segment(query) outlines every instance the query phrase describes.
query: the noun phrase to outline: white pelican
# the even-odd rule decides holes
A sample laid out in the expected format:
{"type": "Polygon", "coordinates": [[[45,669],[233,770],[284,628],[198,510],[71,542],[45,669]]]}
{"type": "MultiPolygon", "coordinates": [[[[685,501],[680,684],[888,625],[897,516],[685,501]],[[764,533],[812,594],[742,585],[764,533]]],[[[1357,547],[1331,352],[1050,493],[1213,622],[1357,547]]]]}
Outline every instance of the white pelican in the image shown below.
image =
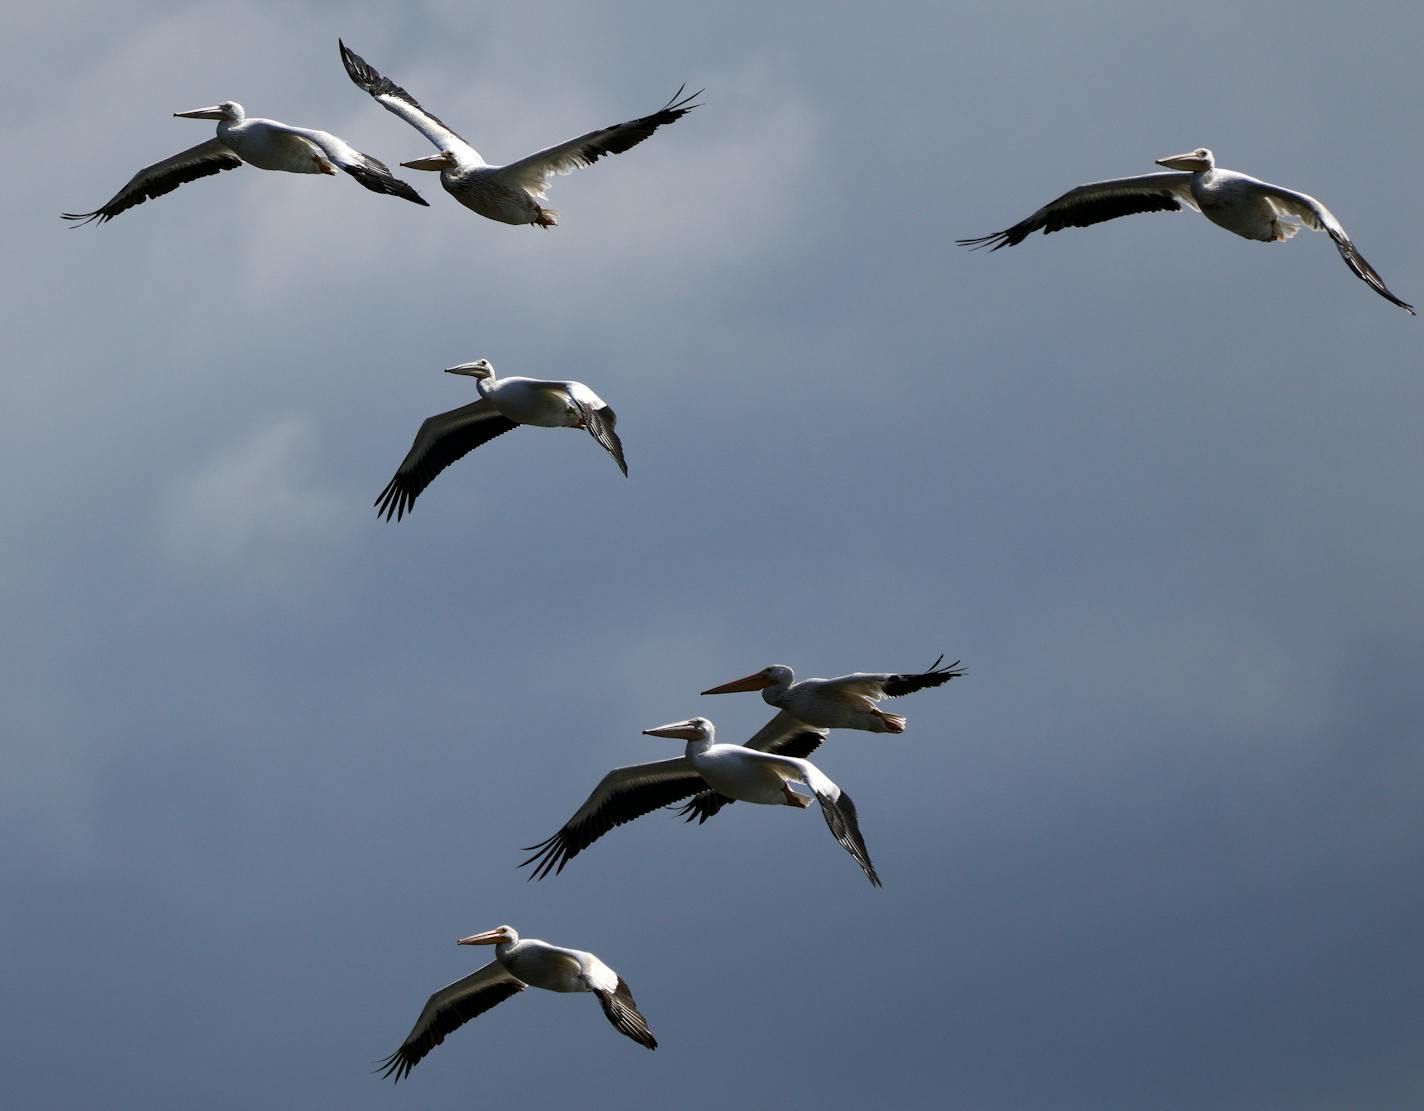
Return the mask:
{"type": "Polygon", "coordinates": [[[437,155],[402,163],[406,168],[439,171],[442,185],[457,201],[479,214],[496,221],[516,225],[531,224],[546,228],[558,225],[558,212],[542,206],[549,176],[567,174],[590,165],[605,155],[623,153],[650,136],[658,127],[674,122],[697,106],[691,103],[700,92],[682,98],[682,87],[658,113],[602,128],[503,166],[488,165],[474,147],[418,103],[412,95],[381,74],[339,41],[343,63],[353,82],[390,111],[421,132],[440,151],[437,155]]]}
{"type": "Polygon", "coordinates": [[[1015,245],[1037,230],[1047,234],[1069,227],[1083,227],[1138,212],[1179,211],[1183,205],[1198,211],[1215,224],[1248,239],[1266,242],[1287,241],[1302,227],[1327,232],[1350,269],[1385,299],[1414,315],[1413,307],[1396,297],[1369,263],[1361,256],[1335,216],[1315,198],[1229,170],[1216,169],[1213,152],[1203,147],[1190,152],[1157,160],[1157,164],[1174,171],[1089,183],[1072,189],[1016,225],[991,235],[957,241],[959,245],[976,248],[992,244],[992,250],[1015,245]]]}
{"type": "Polygon", "coordinates": [[[796,682],[793,670],[786,665],[771,665],[751,675],[702,691],[703,696],[759,690],[764,701],[782,711],[766,728],[772,729],[780,719],[787,718],[823,729],[842,728],[884,733],[904,732],[906,720],[903,716],[881,712],[875,703],[887,697],[898,697],[924,689],[938,686],[966,673],[958,660],[941,668],[942,654],[924,673],[856,673],[829,679],[811,678],[796,682]]]}
{"type": "Polygon", "coordinates": [[[449,1034],[467,1022],[530,985],[556,992],[592,992],[597,996],[606,1016],[618,1031],[649,1049],[656,1049],[656,1041],[622,977],[592,953],[561,947],[536,939],[521,939],[513,926],[505,925],[457,940],[459,945],[495,945],[496,959],[472,974],[441,988],[429,998],[415,1024],[400,1047],[376,1067],[397,1082],[449,1034]]]}
{"type": "MultiPolygon", "coordinates": [[[[881,886],[859,830],[856,809],[850,797],[806,759],[736,744],[715,744],[715,728],[707,718],[697,717],[642,731],[647,735],[687,741],[684,756],[616,769],[607,774],[569,821],[553,836],[523,851],[534,853],[519,866],[535,865],[529,879],[541,879],[552,871],[561,872],[566,863],[611,829],[673,802],[710,790],[724,798],[713,805],[712,814],[729,800],[806,808],[815,798],[834,837],[858,863],[874,886],[881,886]]],[[[820,742],[783,734],[782,747],[793,749],[820,742]]]]}
{"type": "Polygon", "coordinates": [[[521,424],[542,427],[584,428],[611,455],[626,477],[628,472],[621,442],[616,432],[616,414],[589,387],[579,382],[512,377],[496,380],[493,366],[486,358],[446,369],[446,373],[475,377],[480,400],[424,420],[406,457],[375,503],[377,514],[389,520],[394,512],[398,521],[411,510],[417,497],[445,468],[475,448],[521,424]]]}
{"type": "Polygon", "coordinates": [[[428,203],[406,183],[394,177],[381,161],[360,152],[332,133],[296,127],[274,120],[246,117],[243,106],[230,100],[210,107],[174,113],[175,117],[219,120],[216,137],[142,169],[101,208],[82,214],[63,213],[63,218],[84,224],[91,221],[106,222],[128,209],[168,193],[187,182],[247,164],[266,170],[308,174],[321,173],[335,175],[340,168],[373,192],[401,197],[423,206],[428,203]]]}

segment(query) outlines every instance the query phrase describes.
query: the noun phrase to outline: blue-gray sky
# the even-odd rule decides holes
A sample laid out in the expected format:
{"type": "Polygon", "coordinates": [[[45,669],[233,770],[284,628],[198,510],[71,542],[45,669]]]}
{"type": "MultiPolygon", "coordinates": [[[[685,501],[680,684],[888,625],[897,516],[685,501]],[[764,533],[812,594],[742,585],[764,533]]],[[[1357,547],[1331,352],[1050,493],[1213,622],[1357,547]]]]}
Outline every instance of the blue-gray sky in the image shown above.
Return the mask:
{"type": "Polygon", "coordinates": [[[604,1107],[1391,1108],[1424,1102],[1422,694],[1424,328],[1352,278],[1325,236],[1252,245],[1187,214],[1143,216],[973,255],[952,240],[1005,227],[1078,181],[1150,171],[1153,158],[1207,144],[1225,165],[1320,196],[1404,299],[1424,301],[1418,204],[1421,9],[1414,4],[765,5],[734,3],[7,5],[0,84],[9,109],[1,468],[11,479],[1,543],[0,1060],[14,1107],[604,1107]],[[779,661],[808,674],[921,667],[942,651],[967,661],[969,677],[898,703],[904,736],[834,735],[816,761],[854,796],[885,890],[873,891],[814,814],[742,806],[697,829],[660,814],[613,832],[554,880],[525,884],[517,849],[553,833],[608,768],[675,752],[640,729],[701,711],[742,740],[771,713],[754,695],[700,700],[699,689],[779,661]],[[338,34],[498,161],[659,106],[680,82],[707,88],[704,107],[635,150],[554,184],[562,225],[549,234],[480,221],[412,170],[429,210],[374,195],[345,180],[239,171],[190,184],[105,226],[66,231],[57,213],[97,207],[139,167],[212,134],[170,113],[232,97],[253,113],[332,130],[391,164],[428,153],[426,141],[349,84],[336,53],[338,34]],[[366,1070],[400,1042],[430,991],[473,967],[455,937],[508,921],[525,933],[597,952],[629,980],[662,1045],[651,1055],[609,1029],[593,1000],[529,993],[460,1030],[394,1090],[366,1070]],[[471,396],[440,368],[482,355],[505,373],[585,379],[619,411],[630,480],[586,436],[532,431],[499,439],[445,473],[398,527],[370,508],[424,417],[471,396]]]}

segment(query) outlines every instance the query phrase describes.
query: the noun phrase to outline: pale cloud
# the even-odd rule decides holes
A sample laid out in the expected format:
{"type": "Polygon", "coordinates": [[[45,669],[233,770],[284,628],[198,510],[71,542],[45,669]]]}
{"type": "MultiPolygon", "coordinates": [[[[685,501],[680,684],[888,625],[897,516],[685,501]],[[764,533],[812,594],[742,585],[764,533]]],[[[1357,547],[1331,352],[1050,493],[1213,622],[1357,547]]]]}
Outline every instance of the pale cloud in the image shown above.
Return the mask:
{"type": "Polygon", "coordinates": [[[159,512],[159,528],[164,555],[195,573],[269,583],[309,574],[311,551],[343,535],[342,495],[313,476],[321,457],[315,433],[305,419],[283,415],[255,429],[236,444],[219,449],[191,475],[177,480],[165,494],[159,512]]]}

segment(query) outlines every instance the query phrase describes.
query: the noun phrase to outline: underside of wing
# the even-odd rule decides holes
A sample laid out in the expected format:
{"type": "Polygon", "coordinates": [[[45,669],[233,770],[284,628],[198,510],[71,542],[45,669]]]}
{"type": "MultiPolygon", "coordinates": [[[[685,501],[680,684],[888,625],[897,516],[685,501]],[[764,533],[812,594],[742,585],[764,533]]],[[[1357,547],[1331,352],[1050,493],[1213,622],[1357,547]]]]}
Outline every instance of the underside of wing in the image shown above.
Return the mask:
{"type": "Polygon", "coordinates": [[[567,174],[591,165],[603,156],[623,153],[652,135],[659,127],[676,121],[696,107],[693,102],[702,91],[685,96],[683,85],[662,109],[650,115],[596,130],[558,145],[543,150],[504,167],[502,171],[535,197],[543,199],[546,179],[551,175],[567,174]]]}
{"type": "Polygon", "coordinates": [[[989,246],[994,250],[1020,243],[1031,234],[1041,230],[1047,234],[1069,227],[1084,227],[1131,214],[1160,211],[1178,211],[1183,207],[1198,208],[1189,191],[1190,174],[1183,172],[1164,172],[1086,184],[1069,191],[1040,209],[1027,219],[1005,230],[981,237],[957,240],[958,245],[974,248],[989,246]]]}
{"type": "Polygon", "coordinates": [[[1260,185],[1277,212],[1298,217],[1305,226],[1315,231],[1324,231],[1330,236],[1341,256],[1354,274],[1364,281],[1382,297],[1414,315],[1414,307],[1391,293],[1378,273],[1358,251],[1340,223],[1326,206],[1311,196],[1261,181],[1260,185]]]}
{"type": "Polygon", "coordinates": [[[452,1031],[523,989],[527,985],[511,975],[497,962],[492,962],[476,972],[439,990],[430,997],[407,1038],[395,1052],[377,1064],[376,1070],[398,1082],[452,1031]]]}
{"type": "Polygon", "coordinates": [[[578,406],[586,428],[595,440],[610,454],[626,478],[628,471],[621,441],[616,432],[616,413],[606,405],[596,407],[587,405],[574,396],[574,403],[578,406]]]}
{"type": "Polygon", "coordinates": [[[673,759],[620,768],[608,773],[571,819],[555,834],[541,843],[523,850],[532,854],[518,866],[534,865],[529,879],[542,879],[551,872],[561,872],[566,863],[611,829],[694,794],[707,785],[684,756],[673,759]]]}
{"type": "Polygon", "coordinates": [[[407,183],[394,176],[382,161],[355,148],[338,136],[326,131],[281,125],[288,133],[296,135],[318,148],[327,159],[372,192],[399,197],[427,207],[426,201],[407,183]]]}
{"type": "Polygon", "coordinates": [[[343,63],[352,81],[359,87],[366,91],[384,107],[418,130],[439,149],[465,153],[476,163],[484,162],[472,146],[441,120],[422,106],[412,95],[389,79],[383,76],[339,40],[339,47],[343,63]]]}
{"type": "Polygon", "coordinates": [[[855,859],[874,886],[880,887],[881,883],[871,861],[858,825],[857,813],[853,800],[842,790],[836,800],[822,794],[817,795],[828,827],[839,844],[855,859]]]}
{"type": "Polygon", "coordinates": [[[95,221],[104,223],[130,208],[169,193],[188,182],[241,166],[243,161],[225,144],[214,138],[138,171],[123,188],[104,205],[92,212],[79,214],[63,213],[62,218],[75,222],[75,227],[95,221]]]}
{"type": "Polygon", "coordinates": [[[423,422],[411,448],[393,477],[375,501],[377,513],[389,520],[393,514],[400,520],[406,512],[410,512],[417,497],[444,469],[477,447],[516,427],[518,423],[503,416],[484,398],[467,405],[429,418],[423,422]]]}
{"type": "Polygon", "coordinates": [[[623,979],[619,977],[614,991],[597,991],[597,995],[607,1018],[619,1032],[650,1049],[656,1049],[657,1043],[644,1017],[639,1011],[630,990],[623,979]]]}

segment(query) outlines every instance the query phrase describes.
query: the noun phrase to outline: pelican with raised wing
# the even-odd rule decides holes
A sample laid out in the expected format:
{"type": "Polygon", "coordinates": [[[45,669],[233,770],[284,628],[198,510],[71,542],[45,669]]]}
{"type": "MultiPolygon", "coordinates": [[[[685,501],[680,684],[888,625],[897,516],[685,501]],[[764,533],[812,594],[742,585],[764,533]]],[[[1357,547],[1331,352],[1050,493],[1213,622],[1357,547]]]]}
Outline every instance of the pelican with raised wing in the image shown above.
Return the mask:
{"type": "MultiPolygon", "coordinates": [[[[735,744],[715,744],[715,728],[707,718],[697,717],[642,731],[647,735],[686,741],[685,755],[651,763],[621,767],[608,773],[570,820],[554,836],[524,850],[533,854],[519,866],[533,865],[531,880],[560,872],[567,863],[606,832],[664,806],[710,790],[723,797],[712,812],[731,801],[804,808],[817,801],[831,833],[860,866],[874,886],[881,886],[859,829],[856,809],[850,797],[809,761],[801,757],[735,744]]],[[[798,737],[794,731],[779,738],[783,751],[812,750],[821,738],[798,737]]]]}
{"type": "Polygon", "coordinates": [[[445,369],[447,373],[474,377],[481,398],[469,404],[424,420],[405,459],[375,502],[378,516],[400,519],[411,510],[418,496],[445,468],[475,448],[520,425],[585,429],[609,453],[625,476],[628,472],[621,441],[616,432],[616,414],[588,387],[581,382],[511,377],[497,380],[491,362],[481,359],[445,369]]]}
{"type": "Polygon", "coordinates": [[[521,939],[513,926],[502,925],[494,929],[459,939],[458,945],[494,945],[496,959],[474,973],[444,987],[430,997],[408,1036],[399,1048],[376,1067],[398,1082],[452,1031],[530,985],[556,992],[593,992],[597,997],[608,1019],[618,1031],[651,1050],[658,1045],[623,978],[592,953],[561,947],[536,939],[521,939]]]}
{"type": "Polygon", "coordinates": [[[1303,227],[1328,233],[1348,267],[1380,296],[1414,315],[1414,308],[1393,294],[1370,264],[1360,254],[1335,216],[1316,198],[1216,166],[1212,150],[1198,147],[1195,151],[1156,160],[1169,171],[1079,185],[1043,207],[1018,224],[992,235],[956,241],[961,246],[998,248],[1017,245],[1034,232],[1052,233],[1067,227],[1084,227],[1134,213],[1194,209],[1217,225],[1249,240],[1284,243],[1303,227]]]}
{"type": "Polygon", "coordinates": [[[702,691],[703,695],[760,691],[764,701],[782,711],[764,730],[790,729],[789,723],[777,724],[783,717],[822,729],[855,729],[880,733],[899,733],[904,731],[907,721],[902,715],[883,713],[875,704],[886,697],[898,697],[924,689],[939,686],[966,673],[958,661],[942,666],[943,654],[923,673],[856,673],[829,679],[811,678],[796,682],[793,669],[784,665],[771,665],[751,675],[702,691]]]}
{"type": "Polygon", "coordinates": [[[175,117],[218,120],[216,137],[138,171],[124,187],[104,205],[89,213],[64,213],[62,218],[84,224],[94,221],[104,223],[132,207],[171,192],[185,183],[246,164],[262,169],[295,173],[335,175],[341,169],[370,191],[399,197],[420,205],[428,205],[408,184],[394,177],[382,162],[361,152],[330,132],[295,127],[278,121],[246,116],[243,106],[231,100],[209,107],[174,113],[175,117]]]}
{"type": "Polygon", "coordinates": [[[386,108],[422,133],[440,153],[401,164],[407,168],[438,171],[443,186],[459,203],[492,220],[515,225],[530,224],[546,228],[558,225],[558,212],[543,206],[549,176],[568,174],[593,164],[603,156],[623,153],[649,137],[658,127],[675,122],[694,108],[699,92],[683,97],[684,85],[662,109],[648,116],[605,127],[502,166],[488,165],[475,148],[425,108],[409,93],[384,76],[339,41],[341,57],[351,80],[386,108]]]}

